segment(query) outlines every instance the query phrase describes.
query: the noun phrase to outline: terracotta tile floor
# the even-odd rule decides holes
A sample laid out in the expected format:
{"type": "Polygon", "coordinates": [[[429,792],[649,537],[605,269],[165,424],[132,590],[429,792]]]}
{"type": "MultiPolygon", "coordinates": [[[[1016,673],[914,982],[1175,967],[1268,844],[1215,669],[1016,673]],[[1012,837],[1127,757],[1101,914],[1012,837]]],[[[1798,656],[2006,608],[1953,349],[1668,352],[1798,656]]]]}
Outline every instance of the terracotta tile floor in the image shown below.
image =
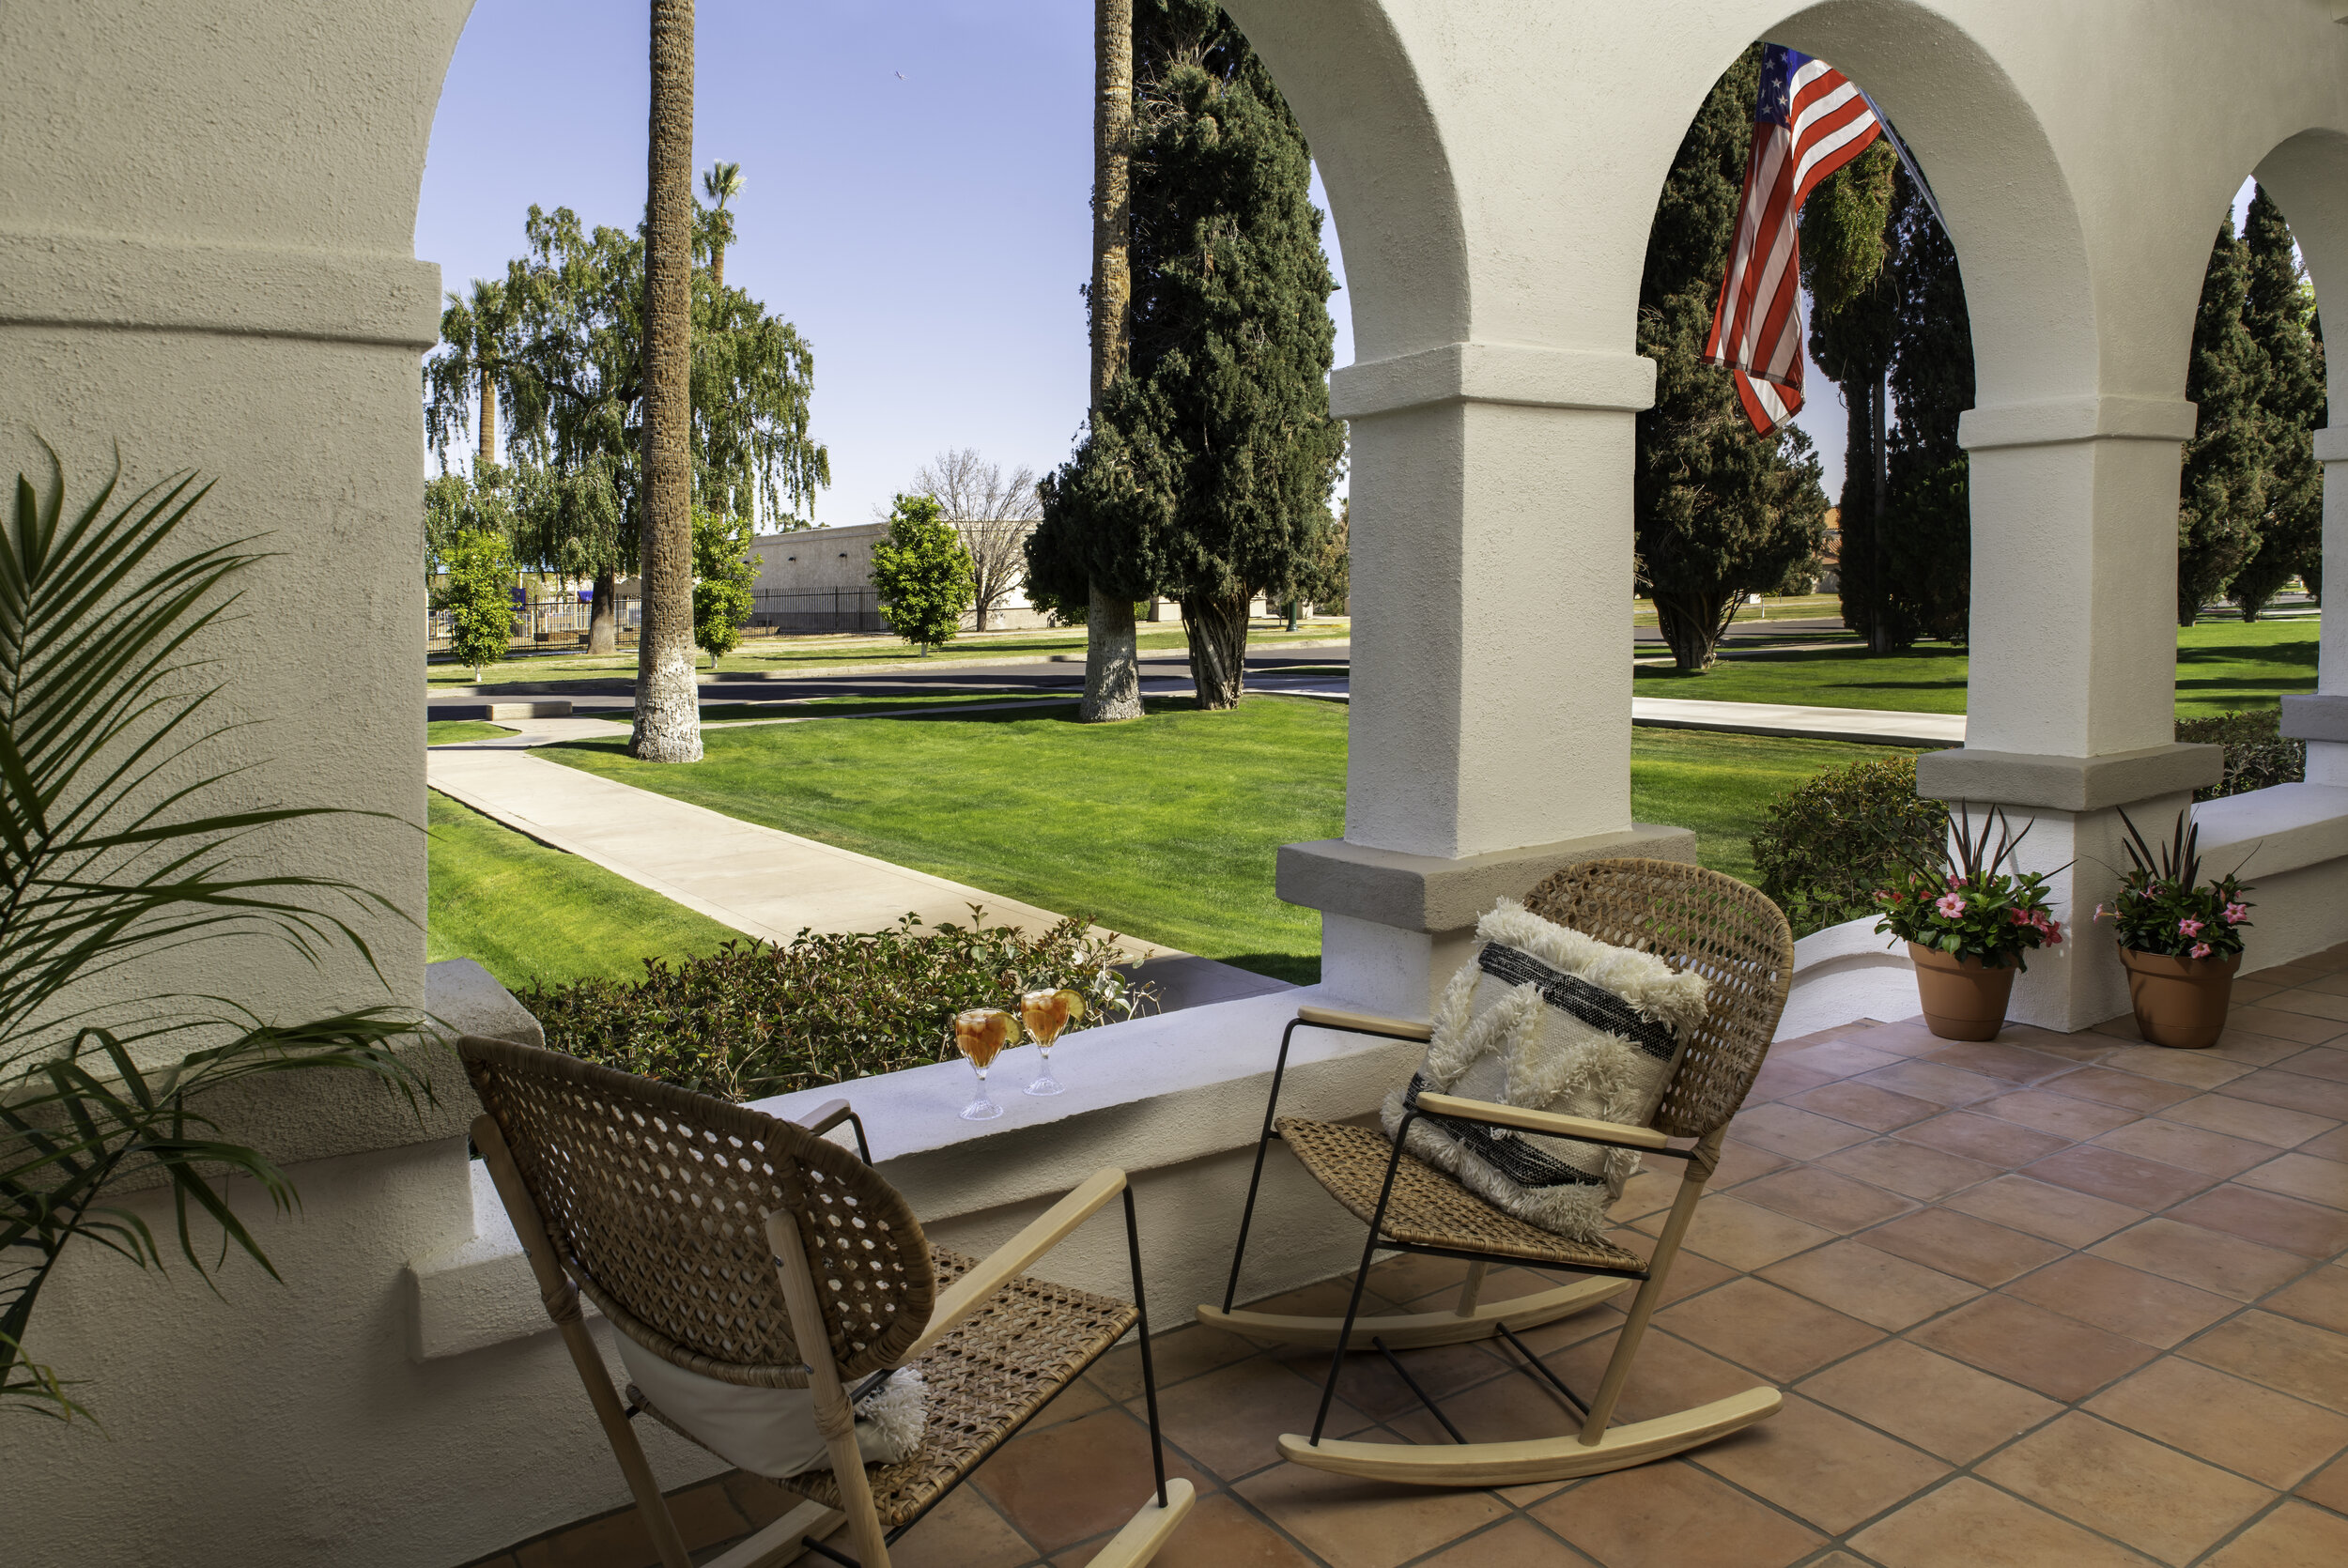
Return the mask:
{"type": "MultiPolygon", "coordinates": [[[[2348,1563],[2348,947],[2245,979],[2232,1027],[2214,1051],[2177,1053],[2141,1045],[2126,1019],[2069,1038],[2016,1025],[1983,1046],[1938,1041],[1918,1022],[1861,1023],[1780,1044],[1738,1122],[1622,1407],[1631,1421],[1773,1381],[1787,1400],[1772,1420],[1687,1456],[1576,1483],[1453,1493],[1351,1482],[1278,1462],[1274,1438],[1308,1426],[1325,1360],[1186,1327],[1155,1340],[1171,1468],[1197,1478],[1200,1503],[1159,1561],[1168,1568],[1793,1568],[2164,1565],[2257,1568],[2348,1563]]],[[[1077,1568],[1144,1494],[1148,1475],[1136,1357],[1130,1346],[1103,1362],[898,1545],[901,1568],[1077,1568]]],[[[1549,1436],[1570,1424],[1561,1404],[1485,1345],[1411,1352],[1407,1364],[1472,1439],[1549,1436]]],[[[1350,1365],[1331,1430],[1395,1441],[1443,1442],[1443,1431],[1374,1356],[1350,1365]]],[[[652,1561],[632,1513],[622,1512],[485,1559],[483,1568],[634,1568],[652,1561]]],[[[678,1493],[679,1515],[703,1560],[781,1510],[780,1490],[738,1473],[678,1493]]],[[[1572,1387],[1592,1388],[1621,1317],[1614,1303],[1524,1336],[1572,1387]]],[[[1460,1265],[1401,1256],[1373,1271],[1372,1303],[1420,1309],[1446,1301],[1460,1265]]],[[[1676,1185],[1676,1167],[1635,1179],[1614,1211],[1628,1244],[1645,1243],[1676,1185]]],[[[1343,1299],[1336,1281],[1290,1296],[1287,1311],[1336,1311],[1343,1299]]],[[[1487,1299],[1544,1286],[1543,1276],[1495,1270],[1487,1299]]]]}

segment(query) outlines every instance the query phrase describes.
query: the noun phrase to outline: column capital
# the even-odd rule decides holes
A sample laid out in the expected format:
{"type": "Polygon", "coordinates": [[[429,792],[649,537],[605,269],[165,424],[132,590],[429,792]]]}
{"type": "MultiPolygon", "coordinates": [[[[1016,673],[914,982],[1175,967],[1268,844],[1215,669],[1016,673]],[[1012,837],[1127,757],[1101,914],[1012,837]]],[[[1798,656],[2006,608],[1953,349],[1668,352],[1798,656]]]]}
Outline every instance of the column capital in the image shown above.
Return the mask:
{"type": "Polygon", "coordinates": [[[1918,757],[1918,794],[1927,799],[2081,812],[2125,805],[2217,783],[2223,776],[2223,747],[2214,745],[2180,743],[2091,758],[2002,752],[1968,747],[1925,753],[1918,757]]]}
{"type": "Polygon", "coordinates": [[[2348,743],[2348,694],[2319,694],[2311,695],[2285,695],[2280,699],[2280,733],[2288,738],[2336,744],[2348,743]]]}
{"type": "Polygon", "coordinates": [[[1655,398],[1656,364],[1637,353],[1461,342],[1339,367],[1331,376],[1331,412],[1350,420],[1450,403],[1477,402],[1634,412],[1652,407],[1655,398]]]}
{"type": "Polygon", "coordinates": [[[347,252],[221,244],[124,236],[65,235],[0,231],[0,272],[11,285],[0,305],[0,324],[199,332],[380,346],[421,353],[438,344],[440,304],[439,267],[409,258],[347,252]]]}
{"type": "Polygon", "coordinates": [[[2318,461],[2325,463],[2348,461],[2348,425],[2329,425],[2313,431],[2313,453],[2318,461]]]}
{"type": "Polygon", "coordinates": [[[1588,860],[1626,856],[1694,862],[1695,836],[1690,829],[1636,822],[1630,829],[1453,859],[1386,850],[1336,839],[1284,845],[1277,853],[1275,888],[1281,900],[1408,931],[1441,933],[1468,929],[1501,898],[1520,898],[1558,870],[1588,860]]]}
{"type": "Polygon", "coordinates": [[[2198,406],[2186,400],[2088,395],[1974,408],[1960,415],[1959,445],[1970,452],[2006,447],[2042,446],[2101,439],[2137,439],[2179,443],[2192,438],[2198,424],[2198,406]]]}

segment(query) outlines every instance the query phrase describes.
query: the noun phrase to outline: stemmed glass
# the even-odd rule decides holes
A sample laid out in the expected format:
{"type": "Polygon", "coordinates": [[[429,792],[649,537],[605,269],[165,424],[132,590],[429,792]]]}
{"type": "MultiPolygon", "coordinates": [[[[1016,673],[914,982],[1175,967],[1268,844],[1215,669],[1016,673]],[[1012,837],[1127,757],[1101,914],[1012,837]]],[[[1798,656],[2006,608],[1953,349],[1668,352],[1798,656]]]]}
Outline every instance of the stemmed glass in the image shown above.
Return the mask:
{"type": "Polygon", "coordinates": [[[987,1068],[1004,1048],[1017,1040],[1019,1023],[1006,1011],[996,1008],[979,1008],[959,1012],[952,1021],[957,1050],[972,1064],[978,1082],[977,1098],[959,1114],[963,1119],[984,1120],[1001,1116],[1005,1110],[986,1096],[987,1068]]]}
{"type": "Polygon", "coordinates": [[[1049,1051],[1056,1040],[1071,1022],[1082,1019],[1085,1005],[1079,992],[1064,988],[1056,990],[1041,990],[1025,992],[1020,999],[1021,1014],[1028,1033],[1039,1045],[1041,1056],[1040,1075],[1024,1090],[1029,1096],[1050,1096],[1063,1093],[1063,1086],[1052,1077],[1049,1068],[1049,1051]]]}

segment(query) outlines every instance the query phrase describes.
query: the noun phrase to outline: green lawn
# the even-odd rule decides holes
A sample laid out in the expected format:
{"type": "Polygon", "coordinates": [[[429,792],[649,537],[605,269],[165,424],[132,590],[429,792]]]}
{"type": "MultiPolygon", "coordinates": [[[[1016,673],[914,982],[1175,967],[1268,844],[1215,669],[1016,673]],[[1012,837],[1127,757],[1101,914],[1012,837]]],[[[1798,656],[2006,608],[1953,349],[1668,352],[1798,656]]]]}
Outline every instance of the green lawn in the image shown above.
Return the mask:
{"type": "Polygon", "coordinates": [[[698,955],[740,933],[581,858],[549,849],[435,792],[429,793],[429,907],[427,957],[475,959],[511,991],[521,991],[536,976],[553,982],[597,976],[625,980],[641,973],[643,959],[698,955]]]}
{"type": "MultiPolygon", "coordinates": [[[[1724,659],[1704,674],[1686,677],[1668,666],[1642,666],[1634,671],[1637,696],[1952,713],[1965,712],[1968,660],[1964,648],[1924,643],[1902,654],[1875,658],[1857,649],[1742,653],[1724,659]]],[[[2313,690],[2320,627],[2315,618],[2256,623],[2207,620],[2178,632],[2177,713],[2183,718],[2241,708],[2274,707],[2282,694],[2313,690]]]]}
{"type": "MultiPolygon", "coordinates": [[[[538,756],[1064,913],[1088,913],[1108,927],[1286,979],[1318,977],[1319,915],[1274,898],[1274,858],[1278,844],[1342,835],[1346,712],[1312,699],[1262,697],[1231,713],[1201,714],[1183,704],[1158,704],[1136,725],[1082,727],[1068,711],[888,721],[869,718],[706,732],[704,761],[688,769],[635,762],[616,740],[540,748],[538,756]]],[[[1703,860],[1733,874],[1750,874],[1749,838],[1772,795],[1818,769],[1880,754],[1883,748],[1682,731],[1634,731],[1633,807],[1639,819],[1695,826],[1703,860]]]]}
{"type": "MultiPolygon", "coordinates": [[[[962,661],[1071,655],[1080,665],[1086,638],[1081,628],[959,638],[926,657],[900,638],[872,636],[752,638],[719,662],[718,671],[817,673],[843,668],[903,664],[909,669],[962,661]]],[[[638,656],[632,650],[608,656],[532,656],[485,668],[477,684],[470,667],[445,663],[426,665],[427,685],[438,686],[585,680],[633,680],[638,656]]],[[[1259,650],[1299,641],[1321,641],[1347,637],[1347,623],[1305,622],[1294,635],[1268,622],[1250,632],[1249,647],[1259,650]]],[[[1136,640],[1143,651],[1175,651],[1187,645],[1180,626],[1152,627],[1145,622],[1136,640]]]]}
{"type": "Polygon", "coordinates": [[[484,721],[467,720],[426,721],[426,745],[434,746],[492,738],[517,733],[509,728],[484,721]]]}

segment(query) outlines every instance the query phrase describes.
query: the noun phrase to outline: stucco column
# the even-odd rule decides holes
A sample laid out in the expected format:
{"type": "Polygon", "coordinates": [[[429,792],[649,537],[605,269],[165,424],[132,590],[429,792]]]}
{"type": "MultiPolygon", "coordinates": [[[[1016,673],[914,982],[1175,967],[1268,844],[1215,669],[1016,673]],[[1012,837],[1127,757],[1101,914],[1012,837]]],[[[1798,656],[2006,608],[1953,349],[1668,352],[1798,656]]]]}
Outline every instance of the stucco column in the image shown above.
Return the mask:
{"type": "Polygon", "coordinates": [[[1973,805],[1977,821],[1994,804],[2029,835],[2018,856],[2021,869],[2052,871],[2057,911],[2071,940],[2035,955],[2016,988],[2009,1018],[2054,1029],[2078,1030],[2126,1010],[2126,989],[2108,929],[2093,926],[2092,913],[2116,887],[2124,807],[2150,834],[2170,824],[2196,787],[2220,776],[2220,748],[2174,743],[2175,526],[2182,444],[2194,432],[2195,407],[2184,401],[2092,397],[1969,410],[1959,438],[1970,454],[1972,564],[1967,746],[1919,759],[1920,793],[1973,805]]]}
{"type": "Polygon", "coordinates": [[[1629,790],[1633,419],[1653,398],[1654,364],[1637,354],[1458,344],[1339,369],[1333,380],[1333,409],[1352,422],[1352,690],[1346,838],[1282,849],[1279,896],[1323,911],[1322,983],[1367,1007],[1425,1017],[1431,982],[1456,965],[1475,919],[1500,897],[1521,895],[1559,867],[1599,854],[1694,855],[1691,833],[1632,823],[1629,790]]]}
{"type": "MultiPolygon", "coordinates": [[[[2348,615],[2326,616],[2322,625],[2316,696],[2285,696],[2281,700],[2283,734],[2307,741],[2307,781],[2348,787],[2348,615]]],[[[2336,608],[2348,603],[2348,426],[2332,426],[2315,432],[2314,451],[2325,476],[2323,580],[2320,584],[2325,603],[2336,608]]]]}

